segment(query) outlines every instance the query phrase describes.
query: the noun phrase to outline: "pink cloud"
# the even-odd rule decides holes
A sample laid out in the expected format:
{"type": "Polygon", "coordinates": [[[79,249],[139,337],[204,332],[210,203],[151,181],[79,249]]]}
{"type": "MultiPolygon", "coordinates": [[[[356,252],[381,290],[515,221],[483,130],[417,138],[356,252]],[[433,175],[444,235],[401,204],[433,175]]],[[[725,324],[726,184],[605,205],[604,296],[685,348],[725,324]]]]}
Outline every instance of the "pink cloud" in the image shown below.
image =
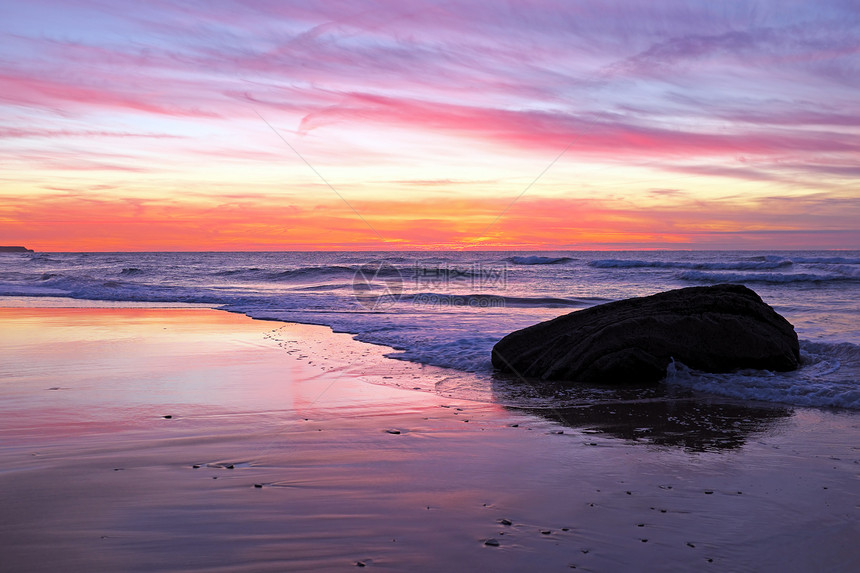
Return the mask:
{"type": "Polygon", "coordinates": [[[520,111],[471,107],[354,93],[344,95],[342,103],[322,108],[306,115],[299,126],[300,131],[310,131],[337,122],[370,122],[460,133],[518,147],[535,147],[560,150],[569,144],[574,152],[612,157],[620,155],[635,155],[643,157],[754,154],[769,154],[790,151],[831,152],[860,152],[860,142],[852,136],[821,132],[751,131],[742,130],[729,134],[673,130],[629,123],[603,121],[599,118],[541,111],[520,111]]]}

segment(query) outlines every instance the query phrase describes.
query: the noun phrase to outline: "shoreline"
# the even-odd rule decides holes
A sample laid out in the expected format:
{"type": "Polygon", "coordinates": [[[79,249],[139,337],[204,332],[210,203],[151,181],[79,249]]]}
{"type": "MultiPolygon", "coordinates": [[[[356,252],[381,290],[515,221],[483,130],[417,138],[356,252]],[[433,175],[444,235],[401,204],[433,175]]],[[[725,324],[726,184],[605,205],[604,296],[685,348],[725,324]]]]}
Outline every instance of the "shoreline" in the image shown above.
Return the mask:
{"type": "MultiPolygon", "coordinates": [[[[854,541],[860,533],[857,439],[860,417],[855,413],[797,407],[747,429],[742,424],[749,411],[731,412],[719,423],[740,424],[739,441],[697,450],[677,440],[659,444],[635,435],[642,408],[588,409],[586,419],[567,420],[434,393],[450,371],[382,358],[386,349],[358,342],[326,327],[252,320],[243,315],[208,309],[1,308],[2,412],[5,426],[0,432],[0,487],[9,516],[0,527],[5,562],[15,570],[193,570],[198,571],[353,570],[357,563],[394,570],[649,570],[667,571],[706,567],[716,570],[857,570],[860,560],[854,541]],[[618,417],[631,419],[619,427],[611,427],[618,417]]],[[[710,420],[693,415],[707,406],[696,399],[651,406],[648,420],[672,415],[702,427],[710,420]]],[[[683,426],[667,425],[663,435],[683,434],[683,426]]],[[[716,400],[711,411],[726,410],[726,401],[716,400]]]]}

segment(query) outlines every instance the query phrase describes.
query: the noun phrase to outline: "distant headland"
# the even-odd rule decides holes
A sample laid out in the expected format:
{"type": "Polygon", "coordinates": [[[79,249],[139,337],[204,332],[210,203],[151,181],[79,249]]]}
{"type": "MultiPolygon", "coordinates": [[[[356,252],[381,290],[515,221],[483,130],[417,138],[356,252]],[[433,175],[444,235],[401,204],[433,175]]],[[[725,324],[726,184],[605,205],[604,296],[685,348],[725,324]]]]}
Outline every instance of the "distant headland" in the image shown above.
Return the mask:
{"type": "Polygon", "coordinates": [[[22,246],[0,246],[0,252],[22,253],[27,252],[34,252],[33,250],[22,246]]]}

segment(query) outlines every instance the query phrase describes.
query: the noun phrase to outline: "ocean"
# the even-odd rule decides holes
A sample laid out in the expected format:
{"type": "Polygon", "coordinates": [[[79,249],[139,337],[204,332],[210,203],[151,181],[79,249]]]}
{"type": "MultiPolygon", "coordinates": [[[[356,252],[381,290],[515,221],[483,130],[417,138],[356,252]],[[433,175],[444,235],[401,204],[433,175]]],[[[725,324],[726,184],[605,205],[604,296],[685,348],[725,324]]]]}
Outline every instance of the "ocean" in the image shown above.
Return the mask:
{"type": "Polygon", "coordinates": [[[604,400],[648,399],[654,392],[720,396],[806,406],[860,409],[860,251],[778,251],[446,252],[264,252],[146,253],[0,253],[0,297],[33,307],[56,303],[57,297],[82,301],[202,305],[263,319],[324,325],[362,341],[392,347],[388,357],[451,369],[451,376],[437,383],[434,392],[463,398],[496,401],[516,407],[537,407],[550,403],[565,406],[604,400]],[[491,371],[490,350],[497,341],[513,330],[596,304],[688,286],[735,283],[747,285],[793,324],[801,340],[802,366],[797,372],[777,373],[750,370],[718,375],[693,371],[680,364],[671,364],[665,383],[658,389],[569,388],[529,381],[512,380],[491,371]]]}

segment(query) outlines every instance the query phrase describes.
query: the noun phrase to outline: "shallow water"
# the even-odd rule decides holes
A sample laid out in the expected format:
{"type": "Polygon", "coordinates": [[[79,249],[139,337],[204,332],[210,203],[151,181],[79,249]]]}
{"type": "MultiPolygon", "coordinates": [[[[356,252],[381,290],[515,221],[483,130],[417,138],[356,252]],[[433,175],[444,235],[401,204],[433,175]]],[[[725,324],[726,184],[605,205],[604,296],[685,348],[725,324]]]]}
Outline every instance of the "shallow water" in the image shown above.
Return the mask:
{"type": "MultiPolygon", "coordinates": [[[[670,383],[704,392],[794,404],[860,408],[857,386],[860,369],[860,251],[779,252],[659,251],[655,252],[571,252],[525,253],[488,252],[260,253],[48,253],[0,255],[0,295],[30,301],[34,307],[56,296],[87,300],[198,304],[243,313],[251,317],[325,325],[360,340],[393,347],[390,357],[477,374],[460,377],[447,388],[470,400],[489,395],[494,380],[489,359],[491,346],[509,332],[589,305],[686,286],[733,282],[749,285],[794,325],[803,342],[804,366],[795,374],[746,373],[718,380],[687,371],[670,377],[670,383]]],[[[536,406],[524,392],[519,407],[536,406]]],[[[563,391],[554,399],[566,401],[563,391]]]]}

